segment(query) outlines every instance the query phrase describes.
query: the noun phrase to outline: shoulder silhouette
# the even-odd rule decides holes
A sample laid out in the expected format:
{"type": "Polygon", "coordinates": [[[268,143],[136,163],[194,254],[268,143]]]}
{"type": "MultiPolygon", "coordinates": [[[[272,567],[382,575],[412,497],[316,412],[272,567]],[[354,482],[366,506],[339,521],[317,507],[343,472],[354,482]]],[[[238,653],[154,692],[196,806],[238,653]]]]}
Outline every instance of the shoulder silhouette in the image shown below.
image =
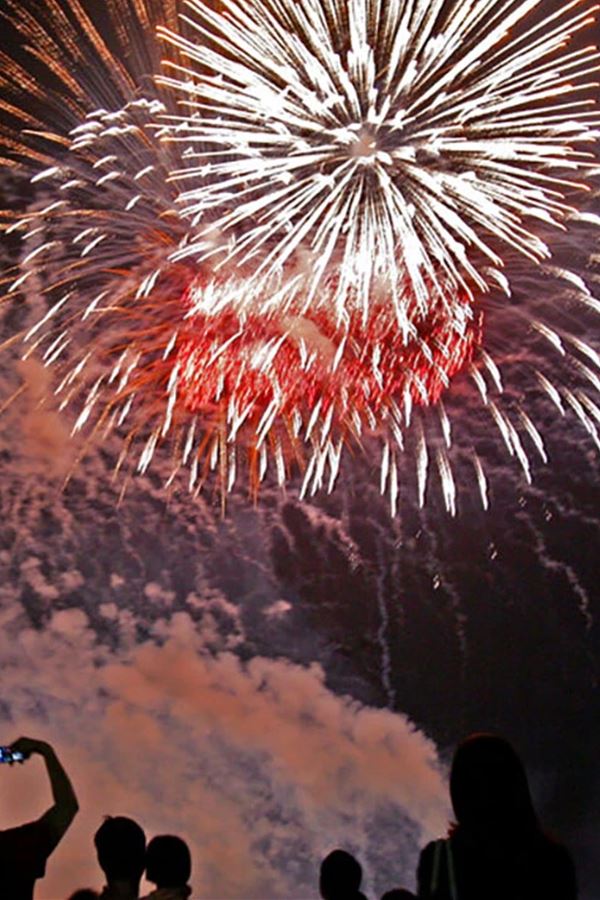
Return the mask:
{"type": "Polygon", "coordinates": [[[524,766],[512,746],[505,739],[489,734],[476,734],[465,740],[456,750],[450,774],[450,794],[456,821],[447,839],[429,844],[421,854],[418,873],[419,897],[430,900],[493,900],[576,900],[577,890],[573,864],[565,848],[550,839],[542,830],[534,809],[524,766]]]}

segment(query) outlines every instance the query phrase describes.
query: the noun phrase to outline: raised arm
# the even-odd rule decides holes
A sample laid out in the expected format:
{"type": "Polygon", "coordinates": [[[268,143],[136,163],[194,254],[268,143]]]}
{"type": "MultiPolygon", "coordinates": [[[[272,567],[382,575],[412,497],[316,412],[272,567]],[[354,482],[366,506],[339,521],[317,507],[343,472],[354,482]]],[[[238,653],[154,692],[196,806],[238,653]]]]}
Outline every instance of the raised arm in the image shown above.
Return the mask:
{"type": "Polygon", "coordinates": [[[27,757],[34,753],[43,756],[49,778],[54,802],[38,822],[46,826],[55,844],[59,842],[71,823],[78,810],[78,802],[72,785],[67,775],[51,745],[45,742],[25,737],[21,737],[11,745],[13,750],[20,751],[27,757]]]}

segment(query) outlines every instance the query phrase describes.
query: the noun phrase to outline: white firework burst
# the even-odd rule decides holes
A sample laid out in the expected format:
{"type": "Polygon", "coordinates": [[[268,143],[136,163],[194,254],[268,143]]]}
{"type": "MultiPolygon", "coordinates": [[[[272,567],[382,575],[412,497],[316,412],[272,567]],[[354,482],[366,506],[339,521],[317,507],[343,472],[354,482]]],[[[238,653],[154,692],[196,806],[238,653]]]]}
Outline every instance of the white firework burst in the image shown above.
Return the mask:
{"type": "Polygon", "coordinates": [[[589,90],[600,59],[594,47],[565,49],[576,33],[590,25],[595,9],[584,0],[575,0],[549,15],[530,21],[541,0],[246,0],[223,0],[219,13],[200,0],[185,0],[191,15],[182,15],[190,37],[158,29],[190,64],[168,63],[169,75],[161,81],[181,94],[182,115],[171,119],[171,139],[186,143],[186,166],[173,173],[179,184],[181,209],[195,231],[180,255],[212,256],[215,229],[222,233],[227,252],[218,265],[252,269],[252,278],[278,279],[287,268],[286,288],[293,296],[300,284],[308,305],[318,303],[325,283],[333,284],[338,315],[351,306],[367,311],[374,298],[391,297],[401,329],[410,334],[414,328],[405,302],[407,281],[422,311],[428,308],[436,294],[451,307],[453,290],[474,297],[492,287],[510,289],[503,270],[503,253],[514,250],[539,264],[551,257],[551,248],[538,234],[540,222],[560,228],[577,215],[568,195],[581,187],[600,119],[589,90]]]}

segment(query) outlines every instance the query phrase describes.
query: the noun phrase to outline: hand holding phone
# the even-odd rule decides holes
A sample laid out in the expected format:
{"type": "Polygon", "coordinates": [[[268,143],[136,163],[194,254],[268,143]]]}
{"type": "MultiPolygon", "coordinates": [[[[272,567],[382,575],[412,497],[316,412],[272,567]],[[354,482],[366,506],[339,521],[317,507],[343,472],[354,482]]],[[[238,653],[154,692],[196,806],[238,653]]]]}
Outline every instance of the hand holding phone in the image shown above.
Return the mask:
{"type": "Polygon", "coordinates": [[[9,746],[0,746],[0,764],[5,763],[12,764],[16,762],[24,763],[26,757],[24,753],[18,750],[14,750],[9,746]]]}

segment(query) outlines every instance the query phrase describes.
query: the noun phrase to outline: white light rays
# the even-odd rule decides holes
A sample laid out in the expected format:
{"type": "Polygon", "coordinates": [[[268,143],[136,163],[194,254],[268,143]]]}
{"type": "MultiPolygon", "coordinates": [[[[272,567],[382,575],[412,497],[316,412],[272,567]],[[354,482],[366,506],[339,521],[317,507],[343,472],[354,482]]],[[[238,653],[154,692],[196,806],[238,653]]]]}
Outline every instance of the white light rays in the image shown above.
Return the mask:
{"type": "Polygon", "coordinates": [[[219,265],[235,265],[268,283],[302,258],[310,271],[302,286],[308,304],[321,302],[324,282],[334,282],[333,299],[340,316],[351,304],[367,311],[375,296],[388,295],[402,327],[411,331],[406,286],[422,311],[436,298],[451,306],[453,292],[482,292],[501,279],[503,245],[538,263],[552,254],[534,227],[539,220],[560,227],[574,211],[564,194],[584,173],[599,116],[584,93],[599,66],[595,48],[564,51],[573,34],[588,25],[596,8],[577,0],[540,22],[524,22],[541,0],[301,0],[224,1],[221,14],[199,0],[185,0],[190,13],[182,15],[189,37],[158,29],[190,65],[167,63],[163,84],[180,92],[182,116],[169,118],[168,139],[186,144],[185,165],[172,174],[180,186],[181,212],[192,222],[192,238],[175,256],[212,256],[215,247],[206,237],[216,229],[231,239],[219,265]]]}
{"type": "Polygon", "coordinates": [[[436,402],[461,370],[470,376],[509,453],[530,481],[535,457],[547,461],[546,442],[514,380],[503,396],[510,354],[497,349],[527,330],[535,384],[562,415],[571,414],[600,447],[600,356],[588,341],[563,329],[557,310],[517,298],[507,313],[515,320],[515,336],[492,335],[494,305],[518,293],[516,257],[562,300],[577,300],[584,312],[600,313],[600,301],[580,273],[566,269],[555,240],[600,224],[600,217],[579,207],[579,193],[588,190],[600,120],[593,98],[600,58],[595,48],[571,39],[591,24],[599,7],[586,0],[548,6],[544,0],[219,0],[219,13],[203,0],[182,0],[181,35],[175,29],[175,2],[137,0],[130,30],[121,0],[107,0],[107,14],[140,58],[129,74],[76,3],[74,21],[63,13],[70,0],[53,0],[40,11],[33,0],[9,0],[10,13],[29,47],[48,31],[40,61],[64,83],[65,104],[52,95],[47,120],[31,118],[30,99],[44,94],[25,64],[7,59],[1,86],[24,96],[12,103],[22,130],[5,144],[27,160],[38,199],[6,229],[22,238],[21,266],[8,282],[7,299],[42,288],[49,301],[40,319],[26,328],[24,358],[35,352],[55,371],[58,409],[75,408],[74,428],[103,438],[125,425],[118,469],[136,453],[132,468],[144,473],[165,446],[173,459],[167,485],[187,465],[189,490],[196,494],[214,471],[224,492],[231,489],[250,456],[253,492],[269,472],[282,486],[297,462],[302,472],[300,497],[334,489],[346,445],[381,444],[381,486],[395,515],[410,471],[422,506],[437,480],[447,512],[457,514],[459,478],[452,461],[467,457],[486,510],[491,492],[481,457],[456,437],[462,423],[451,393],[445,406],[436,402]],[[280,363],[293,344],[303,388],[326,369],[318,388],[290,394],[295,376],[280,363]],[[151,25],[159,19],[168,57],[158,84],[145,77],[155,63],[158,43],[151,25]],[[202,328],[231,312],[240,322],[202,341],[202,328]],[[210,380],[209,406],[190,405],[189,396],[210,380]],[[89,50],[72,57],[81,36],[89,50]],[[493,293],[482,317],[482,294],[493,293]]]}

